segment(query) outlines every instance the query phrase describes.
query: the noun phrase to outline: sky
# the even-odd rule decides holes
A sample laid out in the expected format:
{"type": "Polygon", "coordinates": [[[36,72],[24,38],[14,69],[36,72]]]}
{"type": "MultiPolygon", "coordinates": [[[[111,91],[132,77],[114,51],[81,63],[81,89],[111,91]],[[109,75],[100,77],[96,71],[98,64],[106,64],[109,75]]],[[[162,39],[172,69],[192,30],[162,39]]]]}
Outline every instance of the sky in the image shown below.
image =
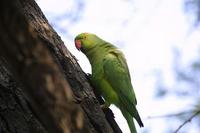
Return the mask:
{"type": "MultiPolygon", "coordinates": [[[[148,133],[164,133],[168,127],[166,125],[166,119],[147,119],[151,116],[157,116],[176,113],[187,109],[187,107],[192,105],[193,101],[190,99],[181,99],[174,95],[170,95],[162,99],[155,98],[157,80],[155,76],[156,73],[162,72],[162,76],[165,86],[172,88],[175,84],[174,74],[172,66],[174,56],[173,53],[173,49],[176,48],[180,49],[182,53],[182,57],[180,61],[183,66],[188,64],[194,58],[198,56],[199,31],[195,30],[191,32],[191,23],[184,11],[184,4],[183,0],[102,0],[52,0],[47,2],[44,0],[37,0],[37,2],[47,18],[64,41],[66,46],[77,59],[83,70],[87,73],[91,73],[91,67],[86,57],[74,47],[74,39],[77,34],[84,32],[90,32],[96,34],[105,40],[114,44],[125,54],[127,61],[138,103],[137,107],[145,125],[145,128],[141,129],[137,127],[139,133],[147,132],[148,133]]],[[[125,120],[118,109],[112,105],[111,107],[115,115],[117,123],[118,123],[124,133],[129,133],[129,130],[125,120]]],[[[191,121],[186,127],[190,126],[189,133],[197,133],[191,121]]],[[[174,121],[172,126],[176,129],[182,123],[174,121]]]]}

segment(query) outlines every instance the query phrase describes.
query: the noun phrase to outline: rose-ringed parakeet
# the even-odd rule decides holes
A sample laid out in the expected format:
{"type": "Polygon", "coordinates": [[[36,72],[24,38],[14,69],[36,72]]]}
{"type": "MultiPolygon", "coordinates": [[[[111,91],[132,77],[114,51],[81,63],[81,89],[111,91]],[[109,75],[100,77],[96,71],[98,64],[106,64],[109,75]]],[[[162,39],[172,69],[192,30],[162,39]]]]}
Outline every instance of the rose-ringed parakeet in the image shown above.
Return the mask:
{"type": "Polygon", "coordinates": [[[82,33],[75,37],[75,45],[77,49],[82,51],[87,57],[89,60],[92,67],[92,71],[91,82],[92,84],[103,97],[105,100],[105,106],[109,107],[110,104],[113,104],[117,106],[121,111],[126,120],[127,120],[131,133],[136,133],[135,125],[134,124],[133,117],[135,118],[141,128],[142,126],[143,128],[143,124],[136,108],[137,100],[131,83],[131,79],[126,61],[126,60],[122,52],[116,47],[108,42],[105,41],[97,36],[93,34],[87,33],[82,33]]]}

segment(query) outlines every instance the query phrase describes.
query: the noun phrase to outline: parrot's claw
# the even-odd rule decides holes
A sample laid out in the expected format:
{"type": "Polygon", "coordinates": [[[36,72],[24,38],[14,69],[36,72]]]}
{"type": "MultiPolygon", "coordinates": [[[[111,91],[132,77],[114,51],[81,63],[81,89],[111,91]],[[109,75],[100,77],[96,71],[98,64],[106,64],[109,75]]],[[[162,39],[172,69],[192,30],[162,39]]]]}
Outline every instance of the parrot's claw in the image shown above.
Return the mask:
{"type": "Polygon", "coordinates": [[[100,106],[105,113],[106,109],[107,111],[110,105],[110,103],[105,102],[104,104],[100,105],[100,106]]]}
{"type": "Polygon", "coordinates": [[[90,73],[86,73],[85,75],[88,81],[89,80],[90,81],[92,75],[90,73]]]}
{"type": "Polygon", "coordinates": [[[100,106],[104,113],[108,111],[106,110],[110,109],[108,107],[104,105],[100,105],[100,106]]]}
{"type": "Polygon", "coordinates": [[[106,109],[110,107],[108,107],[104,104],[99,106],[103,109],[106,109]]]}

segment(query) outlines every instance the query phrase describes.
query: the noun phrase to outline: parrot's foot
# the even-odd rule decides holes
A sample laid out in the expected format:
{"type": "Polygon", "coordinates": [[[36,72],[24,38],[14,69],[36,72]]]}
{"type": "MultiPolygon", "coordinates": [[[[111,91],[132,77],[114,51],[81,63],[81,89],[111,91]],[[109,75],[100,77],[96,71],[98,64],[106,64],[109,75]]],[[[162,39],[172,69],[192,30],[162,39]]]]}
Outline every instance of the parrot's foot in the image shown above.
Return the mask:
{"type": "Polygon", "coordinates": [[[103,109],[102,110],[109,108],[109,107],[104,104],[99,106],[103,109]]]}
{"type": "Polygon", "coordinates": [[[104,104],[100,105],[100,106],[104,112],[108,110],[110,105],[110,103],[106,102],[104,104]]]}
{"type": "Polygon", "coordinates": [[[86,73],[85,75],[88,81],[92,80],[91,79],[91,75],[92,76],[90,73],[86,73]]]}

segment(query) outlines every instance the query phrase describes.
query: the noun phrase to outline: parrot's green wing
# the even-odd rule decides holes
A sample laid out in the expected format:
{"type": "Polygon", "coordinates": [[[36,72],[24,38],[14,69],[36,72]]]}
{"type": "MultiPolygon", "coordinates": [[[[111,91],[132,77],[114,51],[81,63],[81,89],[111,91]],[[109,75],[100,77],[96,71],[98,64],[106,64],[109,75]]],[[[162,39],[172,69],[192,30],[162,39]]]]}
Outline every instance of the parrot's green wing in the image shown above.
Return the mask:
{"type": "Polygon", "coordinates": [[[125,99],[122,101],[126,101],[125,103],[129,105],[130,104],[136,105],[137,104],[134,92],[132,87],[131,82],[129,71],[124,57],[123,57],[122,53],[121,53],[117,51],[113,51],[106,55],[103,61],[104,75],[105,77],[109,82],[120,98],[125,99]]]}
{"type": "Polygon", "coordinates": [[[131,115],[131,116],[135,117],[138,122],[140,126],[143,126],[142,122],[135,106],[136,106],[137,103],[135,95],[131,82],[131,80],[127,64],[125,59],[123,55],[120,51],[116,50],[114,50],[105,56],[105,57],[103,61],[104,76],[108,81],[117,94],[119,98],[120,105],[118,106],[123,106],[131,115]]]}

